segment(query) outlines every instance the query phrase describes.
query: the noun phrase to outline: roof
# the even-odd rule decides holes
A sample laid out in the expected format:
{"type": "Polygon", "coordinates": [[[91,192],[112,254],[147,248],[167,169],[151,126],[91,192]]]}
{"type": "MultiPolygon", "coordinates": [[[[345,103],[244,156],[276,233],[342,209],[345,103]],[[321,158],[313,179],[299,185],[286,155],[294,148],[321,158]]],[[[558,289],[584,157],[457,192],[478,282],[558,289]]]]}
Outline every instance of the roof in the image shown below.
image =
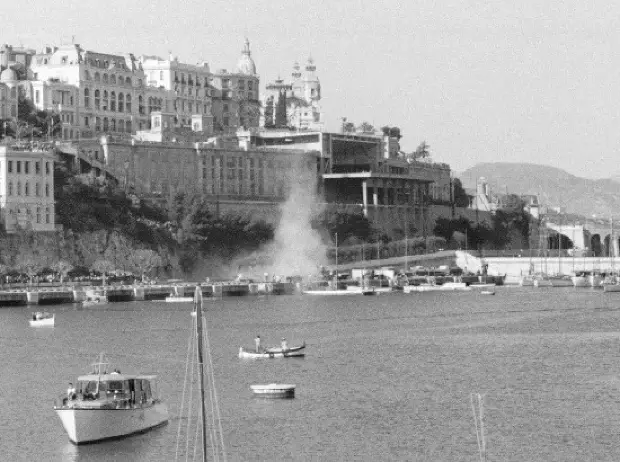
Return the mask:
{"type": "Polygon", "coordinates": [[[99,380],[103,382],[112,381],[120,381],[138,379],[147,380],[151,381],[157,378],[157,375],[130,374],[104,374],[100,375],[96,374],[89,374],[87,375],[79,376],[77,381],[95,381],[99,380]]]}

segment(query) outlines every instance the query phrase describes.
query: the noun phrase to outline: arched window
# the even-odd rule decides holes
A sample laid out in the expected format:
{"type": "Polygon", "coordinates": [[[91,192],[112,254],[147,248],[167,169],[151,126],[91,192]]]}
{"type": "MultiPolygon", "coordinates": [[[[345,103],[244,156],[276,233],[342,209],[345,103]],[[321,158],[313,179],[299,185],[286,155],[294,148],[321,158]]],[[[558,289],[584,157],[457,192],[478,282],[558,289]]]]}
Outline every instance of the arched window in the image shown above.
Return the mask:
{"type": "Polygon", "coordinates": [[[103,93],[102,110],[107,111],[108,109],[108,94],[107,90],[104,90],[103,93]]]}
{"type": "Polygon", "coordinates": [[[95,109],[99,110],[100,108],[100,90],[98,89],[96,89],[94,93],[95,103],[95,109]]]}
{"type": "Polygon", "coordinates": [[[117,80],[115,75],[113,73],[110,77],[110,83],[112,84],[116,84],[117,80]]]}
{"type": "Polygon", "coordinates": [[[109,127],[108,117],[104,117],[103,120],[103,132],[108,131],[109,127]]]}
{"type": "Polygon", "coordinates": [[[113,90],[111,93],[110,91],[110,111],[116,111],[116,94],[113,90]]]}
{"type": "Polygon", "coordinates": [[[108,60],[104,60],[103,65],[104,63],[104,68],[107,69],[109,68],[109,62],[108,60]]]}
{"type": "Polygon", "coordinates": [[[113,117],[111,120],[110,118],[110,131],[116,131],[116,121],[113,117]]]}
{"type": "Polygon", "coordinates": [[[139,114],[144,114],[144,102],[142,94],[141,96],[140,94],[138,99],[139,109],[139,114]]]}
{"type": "Polygon", "coordinates": [[[118,112],[124,112],[124,95],[123,93],[119,93],[118,98],[118,112]]]}
{"type": "Polygon", "coordinates": [[[120,132],[124,132],[125,130],[125,124],[124,120],[119,120],[118,123],[118,131],[120,132]]]}
{"type": "Polygon", "coordinates": [[[91,107],[90,106],[90,90],[87,88],[85,88],[84,91],[84,106],[87,108],[91,107]]]}
{"type": "Polygon", "coordinates": [[[103,74],[103,78],[102,78],[104,83],[108,83],[108,76],[107,74],[103,74]]]}
{"type": "Polygon", "coordinates": [[[131,121],[127,121],[125,127],[126,132],[128,133],[132,133],[132,123],[131,121]]]}
{"type": "Polygon", "coordinates": [[[130,77],[126,77],[125,82],[125,83],[127,86],[131,86],[132,85],[132,81],[130,77]]]}
{"type": "Polygon", "coordinates": [[[97,131],[101,131],[101,119],[100,117],[96,117],[95,120],[95,130],[97,131]]]}
{"type": "Polygon", "coordinates": [[[132,95],[128,94],[126,96],[126,112],[130,113],[132,112],[131,101],[131,96],[132,95]]]}
{"type": "Polygon", "coordinates": [[[95,72],[94,77],[95,82],[100,82],[101,79],[100,76],[99,72],[95,72]]]}
{"type": "Polygon", "coordinates": [[[84,71],[84,76],[85,80],[91,80],[90,72],[87,70],[84,71]]]}
{"type": "Polygon", "coordinates": [[[29,182],[27,181],[26,180],[24,187],[24,194],[25,196],[29,196],[30,190],[29,186],[29,182]]]}

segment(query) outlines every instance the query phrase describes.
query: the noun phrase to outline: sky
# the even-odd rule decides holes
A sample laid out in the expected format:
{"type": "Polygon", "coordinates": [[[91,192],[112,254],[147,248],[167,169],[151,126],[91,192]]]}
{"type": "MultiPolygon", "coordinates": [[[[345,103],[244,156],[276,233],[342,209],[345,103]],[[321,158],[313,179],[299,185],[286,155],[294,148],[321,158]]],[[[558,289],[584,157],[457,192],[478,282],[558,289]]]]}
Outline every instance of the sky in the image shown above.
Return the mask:
{"type": "Polygon", "coordinates": [[[468,1],[464,0],[385,0],[378,2],[355,0],[225,0],[122,0],[65,0],[58,2],[28,0],[3,4],[0,42],[37,49],[73,40],[87,50],[168,56],[170,51],[185,63],[209,62],[212,70],[234,68],[247,35],[262,85],[279,77],[289,79],[294,61],[304,66],[309,55],[314,59],[322,89],[322,105],[327,130],[338,131],[342,116],[357,124],[366,121],[377,127],[388,125],[401,127],[403,151],[413,151],[424,140],[429,146],[434,161],[448,163],[458,173],[480,162],[528,162],[555,166],[581,177],[604,178],[620,174],[620,166],[616,165],[620,143],[618,91],[620,59],[616,51],[620,41],[620,3],[599,0],[550,2],[519,0],[468,1]]]}

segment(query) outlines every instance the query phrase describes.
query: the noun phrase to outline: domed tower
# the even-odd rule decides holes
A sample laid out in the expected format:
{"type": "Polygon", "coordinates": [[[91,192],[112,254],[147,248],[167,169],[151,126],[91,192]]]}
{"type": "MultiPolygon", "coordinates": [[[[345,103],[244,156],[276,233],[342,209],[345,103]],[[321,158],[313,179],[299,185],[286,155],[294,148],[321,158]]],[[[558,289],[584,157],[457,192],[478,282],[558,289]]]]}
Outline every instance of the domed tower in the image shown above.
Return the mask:
{"type": "Polygon", "coordinates": [[[305,99],[310,102],[313,101],[317,101],[321,99],[321,89],[319,80],[315,72],[317,70],[312,57],[309,57],[307,63],[305,67],[304,86],[305,87],[304,92],[305,99]]]}
{"type": "Polygon", "coordinates": [[[245,42],[244,50],[242,50],[242,54],[238,61],[236,69],[237,73],[238,73],[256,76],[256,65],[251,57],[250,44],[248,39],[246,37],[245,42]]]}

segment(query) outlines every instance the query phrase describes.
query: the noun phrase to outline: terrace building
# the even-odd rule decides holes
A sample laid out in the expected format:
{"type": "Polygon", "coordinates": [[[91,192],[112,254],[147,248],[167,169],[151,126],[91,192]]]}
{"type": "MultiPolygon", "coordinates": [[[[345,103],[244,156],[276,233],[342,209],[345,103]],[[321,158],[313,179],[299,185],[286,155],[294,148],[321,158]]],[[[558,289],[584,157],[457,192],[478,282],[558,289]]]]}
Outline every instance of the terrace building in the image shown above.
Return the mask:
{"type": "Polygon", "coordinates": [[[30,229],[34,231],[55,231],[54,188],[54,156],[51,150],[34,148],[30,146],[11,146],[1,145],[0,150],[0,220],[6,232],[13,233],[23,229],[30,229]]]}

